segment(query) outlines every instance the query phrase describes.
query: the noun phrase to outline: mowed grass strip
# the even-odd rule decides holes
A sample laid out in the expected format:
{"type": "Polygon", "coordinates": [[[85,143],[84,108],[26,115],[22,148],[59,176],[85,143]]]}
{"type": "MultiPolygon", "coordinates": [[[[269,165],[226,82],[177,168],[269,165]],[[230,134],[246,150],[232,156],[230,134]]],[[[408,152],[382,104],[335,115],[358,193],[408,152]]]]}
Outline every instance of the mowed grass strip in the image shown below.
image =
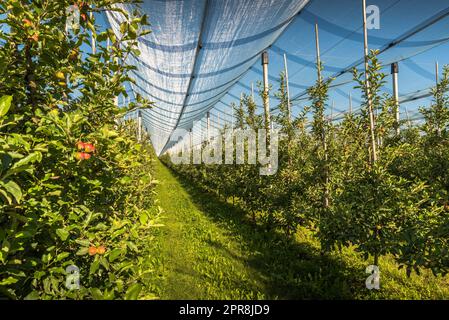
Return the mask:
{"type": "Polygon", "coordinates": [[[427,271],[407,277],[405,270],[399,270],[397,265],[390,257],[381,257],[379,265],[381,271],[380,290],[368,290],[365,285],[365,281],[368,276],[365,271],[371,260],[366,261],[352,248],[345,248],[340,252],[322,253],[319,244],[313,233],[304,228],[300,228],[294,237],[288,238],[276,230],[267,230],[266,227],[253,225],[250,217],[237,207],[213,194],[205,192],[190,181],[175,174],[157,160],[156,169],[157,177],[160,183],[157,189],[159,204],[164,210],[164,224],[159,239],[163,268],[160,286],[162,299],[449,299],[449,284],[448,277],[435,277],[427,271]]]}

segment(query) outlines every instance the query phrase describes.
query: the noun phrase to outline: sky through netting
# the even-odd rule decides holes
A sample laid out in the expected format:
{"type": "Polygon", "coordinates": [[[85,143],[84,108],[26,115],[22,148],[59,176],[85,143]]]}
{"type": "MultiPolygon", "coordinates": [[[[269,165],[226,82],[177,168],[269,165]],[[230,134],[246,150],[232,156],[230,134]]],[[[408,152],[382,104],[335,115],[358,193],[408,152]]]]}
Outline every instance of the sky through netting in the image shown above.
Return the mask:
{"type": "MultiPolygon", "coordinates": [[[[332,84],[327,112],[335,121],[349,110],[351,95],[353,110],[357,111],[361,102],[361,92],[355,88],[351,70],[355,67],[363,70],[362,0],[197,0],[175,1],[144,0],[141,10],[149,15],[152,33],[138,40],[141,56],[131,56],[128,62],[138,67],[131,75],[137,82],[130,85],[134,95],[139,94],[155,102],[155,108],[143,110],[143,120],[158,155],[165,152],[176,142],[173,135],[177,128],[189,130],[197,120],[204,123],[206,113],[210,110],[211,126],[218,129],[232,122],[233,114],[231,102],[238,103],[241,93],[250,94],[254,91],[259,113],[263,113],[262,102],[257,93],[257,81],[262,81],[261,53],[266,49],[269,54],[269,80],[273,88],[270,98],[271,114],[277,114],[277,101],[274,94],[279,84],[279,75],[284,69],[284,53],[287,59],[293,116],[298,115],[309,102],[306,90],[315,83],[317,75],[315,65],[315,41],[314,24],[318,24],[320,33],[321,57],[324,66],[323,77],[336,77],[332,84]]],[[[430,105],[430,89],[436,82],[436,60],[442,66],[449,62],[449,0],[377,0],[368,1],[367,5],[376,5],[380,10],[380,28],[368,30],[370,49],[380,49],[379,57],[384,67],[383,71],[389,75],[391,62],[399,62],[399,88],[401,117],[412,122],[421,120],[417,107],[430,105]]],[[[117,12],[107,12],[107,21],[117,32],[123,16],[117,12]]],[[[391,76],[387,76],[384,92],[392,94],[391,76]]],[[[124,9],[129,11],[133,9],[130,5],[123,5],[124,9]]],[[[196,141],[200,142],[201,137],[195,136],[196,141]]]]}

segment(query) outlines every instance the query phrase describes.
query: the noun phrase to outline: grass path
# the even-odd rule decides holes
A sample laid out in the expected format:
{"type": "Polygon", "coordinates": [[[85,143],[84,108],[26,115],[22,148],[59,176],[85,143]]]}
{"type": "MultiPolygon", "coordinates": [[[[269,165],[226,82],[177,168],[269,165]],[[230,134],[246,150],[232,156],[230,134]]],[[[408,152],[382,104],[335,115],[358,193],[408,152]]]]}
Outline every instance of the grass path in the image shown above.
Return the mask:
{"type": "Polygon", "coordinates": [[[380,262],[381,278],[381,290],[368,290],[365,286],[365,268],[369,264],[350,248],[340,253],[321,254],[318,243],[311,233],[301,228],[294,239],[289,239],[275,231],[270,231],[250,223],[250,218],[237,208],[219,199],[214,195],[205,193],[190,182],[177,176],[157,160],[156,167],[156,175],[160,183],[156,190],[160,205],[164,211],[164,226],[157,237],[162,265],[160,291],[161,299],[386,299],[449,299],[449,287],[448,278],[436,278],[427,272],[407,278],[404,270],[399,270],[390,258],[382,258],[380,262]]]}
{"type": "Polygon", "coordinates": [[[163,265],[162,299],[223,299],[228,298],[241,299],[263,297],[257,295],[261,288],[255,271],[245,265],[238,241],[214,222],[192,201],[191,196],[167,168],[158,162],[156,168],[157,179],[161,182],[156,189],[160,204],[164,211],[164,222],[165,227],[161,229],[161,250],[163,265]]]}

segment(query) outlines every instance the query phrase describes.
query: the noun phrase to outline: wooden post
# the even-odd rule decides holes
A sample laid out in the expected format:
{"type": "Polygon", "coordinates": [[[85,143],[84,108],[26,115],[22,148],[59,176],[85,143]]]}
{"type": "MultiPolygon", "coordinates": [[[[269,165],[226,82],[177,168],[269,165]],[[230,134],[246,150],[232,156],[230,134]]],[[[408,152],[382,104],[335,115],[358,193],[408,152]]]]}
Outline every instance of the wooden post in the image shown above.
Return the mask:
{"type": "Polygon", "coordinates": [[[396,62],[391,65],[391,69],[393,86],[393,94],[395,105],[396,125],[396,134],[399,135],[400,133],[400,109],[399,100],[398,79],[398,71],[399,73],[398,63],[396,62]]]}
{"type": "Polygon", "coordinates": [[[286,85],[287,101],[288,119],[289,122],[291,122],[291,110],[290,99],[289,84],[288,69],[287,62],[287,58],[285,52],[284,55],[284,61],[285,79],[286,85]]]}
{"type": "Polygon", "coordinates": [[[362,0],[363,10],[363,19],[364,41],[364,47],[365,69],[365,80],[366,92],[368,107],[369,116],[370,124],[371,146],[371,150],[372,156],[371,161],[373,163],[377,161],[377,150],[375,132],[375,120],[374,116],[372,103],[371,98],[370,86],[369,77],[369,63],[368,56],[369,58],[368,40],[367,25],[366,4],[366,0],[362,0]]]}
{"type": "Polygon", "coordinates": [[[265,118],[265,127],[267,134],[267,144],[268,146],[269,138],[268,140],[269,135],[270,125],[270,114],[269,97],[269,93],[268,72],[268,53],[269,52],[265,51],[262,53],[262,57],[263,75],[263,84],[264,86],[263,99],[265,118]]]}

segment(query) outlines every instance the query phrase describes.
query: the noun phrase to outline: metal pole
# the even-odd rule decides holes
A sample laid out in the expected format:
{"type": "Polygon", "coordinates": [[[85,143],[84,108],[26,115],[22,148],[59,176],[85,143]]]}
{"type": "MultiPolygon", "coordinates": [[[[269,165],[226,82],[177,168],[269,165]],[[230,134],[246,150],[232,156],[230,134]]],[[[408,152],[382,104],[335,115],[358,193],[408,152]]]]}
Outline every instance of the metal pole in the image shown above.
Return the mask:
{"type": "Polygon", "coordinates": [[[375,121],[372,104],[371,98],[369,76],[369,63],[368,56],[369,58],[368,39],[367,27],[366,4],[366,0],[362,0],[363,10],[363,19],[364,41],[364,47],[365,69],[366,95],[367,97],[370,124],[371,138],[372,159],[372,163],[377,162],[377,150],[375,132],[375,121]]]}
{"type": "Polygon", "coordinates": [[[190,128],[189,133],[190,144],[189,149],[190,150],[189,153],[191,153],[193,157],[193,137],[192,128],[190,128]]]}
{"type": "Polygon", "coordinates": [[[393,86],[393,93],[395,105],[396,123],[396,134],[399,135],[400,133],[400,109],[399,100],[398,79],[398,71],[399,73],[398,63],[396,62],[391,65],[391,69],[393,86]]]}
{"type": "Polygon", "coordinates": [[[322,79],[321,74],[321,67],[320,52],[319,33],[318,24],[315,24],[315,31],[316,49],[316,58],[317,66],[318,80],[321,84],[322,79]]]}
{"type": "Polygon", "coordinates": [[[435,67],[436,71],[435,69],[436,73],[435,73],[436,75],[436,85],[438,85],[439,81],[439,63],[440,62],[436,61],[435,67]]]}
{"type": "Polygon", "coordinates": [[[252,81],[251,86],[251,95],[253,102],[255,101],[254,94],[254,85],[252,81]]]}
{"type": "MultiPolygon", "coordinates": [[[[328,151],[327,153],[328,148],[326,138],[326,130],[324,125],[322,131],[322,142],[324,153],[324,169],[325,173],[324,190],[323,204],[324,208],[329,208],[329,191],[328,187],[329,183],[328,157],[328,151]]],[[[319,37],[319,33],[318,24],[315,24],[315,29],[316,51],[316,60],[317,70],[318,82],[320,86],[322,82],[321,69],[320,46],[319,37]]],[[[323,113],[323,123],[326,123],[325,118],[323,113]]]]}
{"type": "Polygon", "coordinates": [[[349,111],[350,115],[352,115],[353,109],[352,93],[349,93],[349,111]]]}
{"type": "MultiPolygon", "coordinates": [[[[115,96],[114,99],[114,104],[117,106],[119,106],[119,101],[118,96],[115,96]]],[[[114,64],[115,63],[118,63],[118,59],[117,57],[113,59],[114,64]]],[[[114,46],[119,47],[119,43],[117,41],[116,43],[115,41],[114,46]]]]}
{"type": "MultiPolygon", "coordinates": [[[[94,33],[95,32],[91,31],[91,42],[92,50],[92,54],[96,54],[96,41],[94,37],[94,33]]],[[[92,22],[93,20],[93,12],[91,12],[89,13],[90,19],[92,22]]]]}
{"type": "Polygon", "coordinates": [[[287,105],[288,117],[289,123],[291,120],[291,108],[290,101],[289,84],[288,69],[287,62],[287,58],[285,52],[284,54],[284,63],[285,77],[286,85],[287,101],[287,105]]]}
{"type": "MultiPolygon", "coordinates": [[[[262,53],[262,57],[263,75],[263,82],[264,86],[263,99],[265,118],[265,128],[267,133],[269,132],[270,128],[270,114],[269,97],[269,93],[268,72],[268,53],[269,52],[265,51],[262,53]]],[[[267,134],[267,143],[269,142],[268,138],[269,134],[267,134]]]]}
{"type": "Polygon", "coordinates": [[[334,101],[333,99],[331,108],[330,113],[330,122],[334,121],[333,120],[333,113],[335,106],[335,99],[334,101]]]}
{"type": "Polygon", "coordinates": [[[409,115],[408,109],[406,103],[405,106],[405,110],[408,124],[411,129],[411,121],[409,115]]]}
{"type": "Polygon", "coordinates": [[[206,121],[207,119],[206,123],[207,129],[206,127],[207,133],[207,140],[209,143],[210,139],[210,112],[208,111],[206,115],[207,116],[206,121]]]}
{"type": "Polygon", "coordinates": [[[235,119],[234,121],[235,115],[235,109],[233,106],[232,110],[232,114],[231,121],[232,130],[234,130],[234,125],[235,119]]]}
{"type": "Polygon", "coordinates": [[[140,143],[142,135],[142,117],[141,110],[138,110],[138,119],[137,123],[138,127],[138,135],[137,139],[140,143]]]}

